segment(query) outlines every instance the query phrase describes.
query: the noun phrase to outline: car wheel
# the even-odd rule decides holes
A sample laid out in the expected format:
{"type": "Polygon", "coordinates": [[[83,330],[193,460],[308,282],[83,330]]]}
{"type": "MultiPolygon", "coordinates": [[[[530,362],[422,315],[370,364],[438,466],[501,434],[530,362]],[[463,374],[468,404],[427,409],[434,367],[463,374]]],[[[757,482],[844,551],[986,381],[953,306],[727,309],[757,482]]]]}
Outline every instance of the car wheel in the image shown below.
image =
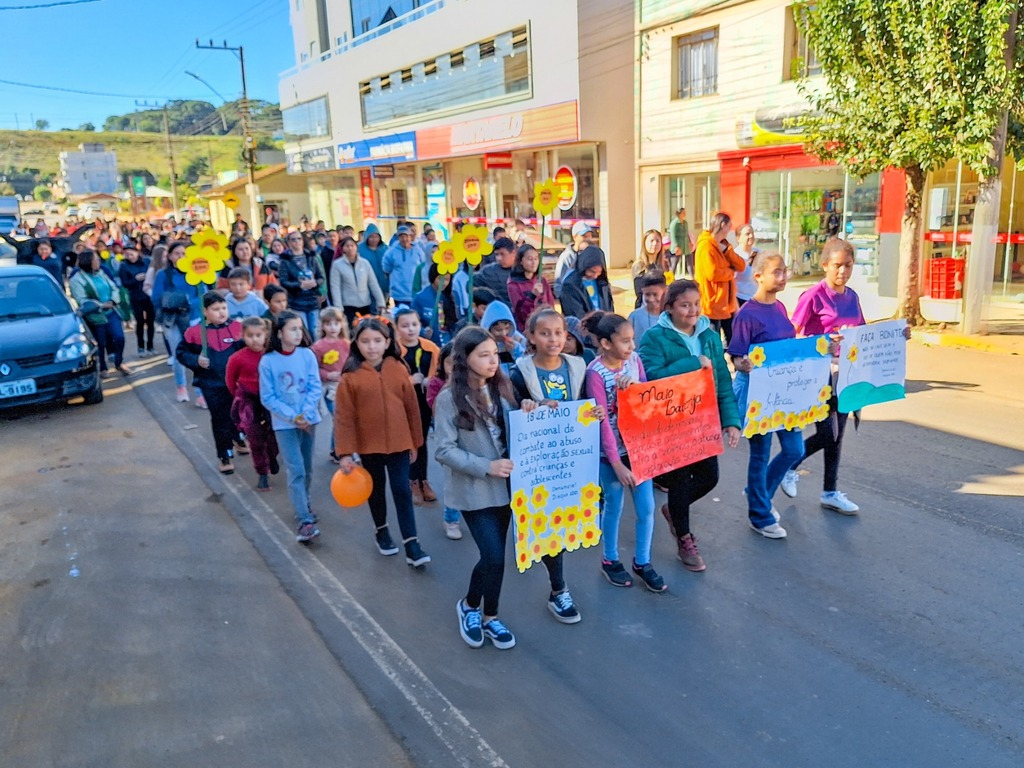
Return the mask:
{"type": "Polygon", "coordinates": [[[97,381],[95,387],[84,395],[83,402],[87,405],[95,405],[103,402],[104,396],[101,382],[97,381]]]}

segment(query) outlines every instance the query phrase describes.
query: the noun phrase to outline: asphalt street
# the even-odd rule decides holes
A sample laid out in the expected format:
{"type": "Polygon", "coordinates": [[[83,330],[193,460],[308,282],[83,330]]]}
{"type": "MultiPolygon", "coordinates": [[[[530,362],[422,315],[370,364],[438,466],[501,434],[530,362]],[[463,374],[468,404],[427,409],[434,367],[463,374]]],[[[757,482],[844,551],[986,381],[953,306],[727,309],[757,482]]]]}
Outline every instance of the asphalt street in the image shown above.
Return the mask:
{"type": "MultiPolygon", "coordinates": [[[[1024,470],[1024,409],[1016,393],[1024,370],[1021,358],[911,344],[907,401],[871,407],[846,442],[840,485],[863,509],[859,518],[842,517],[819,509],[820,457],[807,462],[798,499],[776,498],[789,539],[768,541],[747,530],[743,494],[746,448],[725,454],[719,488],[694,508],[694,529],[709,569],[694,575],[679,566],[664,521],[658,518],[653,560],[670,585],[666,595],[612,588],[599,573],[599,552],[584,549],[566,556],[566,578],[584,618],[579,625],[558,625],[546,610],[546,574],[507,570],[501,615],[519,638],[514,650],[469,649],[459,638],[454,610],[477,556],[472,539],[444,539],[440,505],[418,509],[421,541],[434,560],[422,573],[376,553],[368,510],[341,511],[328,496],[327,429],[319,431],[313,499],[324,536],[311,548],[296,545],[282,475],[269,495],[253,492],[254,474],[242,457],[232,478],[217,475],[206,413],[175,402],[166,367],[154,359],[102,406],[33,414],[0,423],[3,468],[0,646],[7,661],[0,684],[0,752],[8,765],[393,765],[732,766],[1018,766],[1024,763],[1024,647],[1021,643],[1024,470]],[[82,571],[71,578],[71,550],[82,571]]],[[[620,540],[623,553],[632,550],[631,510],[626,511],[620,540]]]]}

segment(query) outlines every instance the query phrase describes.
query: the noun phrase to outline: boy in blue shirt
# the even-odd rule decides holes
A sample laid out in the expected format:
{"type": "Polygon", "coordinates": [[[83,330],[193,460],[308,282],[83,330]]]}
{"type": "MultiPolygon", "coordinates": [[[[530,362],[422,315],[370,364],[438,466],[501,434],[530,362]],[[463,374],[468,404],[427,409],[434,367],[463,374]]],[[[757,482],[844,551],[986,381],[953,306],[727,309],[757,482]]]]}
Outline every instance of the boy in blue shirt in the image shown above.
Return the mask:
{"type": "Polygon", "coordinates": [[[228,274],[228,285],[229,291],[225,296],[230,320],[251,316],[260,317],[267,311],[267,305],[252,289],[252,274],[246,267],[234,267],[228,274]]]}

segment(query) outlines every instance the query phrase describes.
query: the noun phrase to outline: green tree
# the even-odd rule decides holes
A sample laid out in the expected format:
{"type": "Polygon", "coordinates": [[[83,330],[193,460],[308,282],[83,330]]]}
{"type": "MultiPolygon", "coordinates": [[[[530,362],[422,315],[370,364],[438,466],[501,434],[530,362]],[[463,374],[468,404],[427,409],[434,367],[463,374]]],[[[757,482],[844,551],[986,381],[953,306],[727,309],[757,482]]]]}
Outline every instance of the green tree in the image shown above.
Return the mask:
{"type": "Polygon", "coordinates": [[[50,188],[44,184],[40,184],[33,189],[33,197],[37,200],[47,202],[52,199],[52,192],[50,188]]]}
{"type": "Polygon", "coordinates": [[[37,119],[35,122],[35,129],[41,131],[46,131],[49,127],[49,121],[44,119],[37,119]]]}
{"type": "Polygon", "coordinates": [[[826,88],[813,79],[800,84],[815,112],[800,119],[810,150],[823,159],[836,161],[858,177],[889,168],[905,170],[906,192],[900,244],[899,315],[916,324],[920,317],[919,273],[922,232],[922,199],[927,173],[956,157],[986,180],[998,177],[999,168],[994,165],[1000,125],[1009,111],[1012,140],[1020,138],[1021,87],[1024,83],[1019,66],[1007,67],[1004,56],[1011,17],[1023,3],[1019,0],[818,0],[801,3],[802,26],[822,66],[826,88]]]}
{"type": "Polygon", "coordinates": [[[95,132],[96,128],[94,124],[90,122],[82,123],[78,128],[79,131],[90,132],[95,132]]]}

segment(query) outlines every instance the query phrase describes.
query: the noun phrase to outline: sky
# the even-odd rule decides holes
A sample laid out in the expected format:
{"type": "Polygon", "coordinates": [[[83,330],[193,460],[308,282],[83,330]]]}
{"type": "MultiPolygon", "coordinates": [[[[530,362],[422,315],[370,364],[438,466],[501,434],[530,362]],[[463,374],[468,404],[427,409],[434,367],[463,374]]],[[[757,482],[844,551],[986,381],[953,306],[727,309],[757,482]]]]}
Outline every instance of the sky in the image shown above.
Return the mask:
{"type": "Polygon", "coordinates": [[[241,97],[240,67],[236,56],[229,52],[196,50],[195,39],[244,47],[249,98],[278,102],[278,74],[295,64],[287,0],[100,0],[0,0],[0,26],[7,41],[18,41],[14,49],[9,49],[0,70],[0,80],[113,95],[90,95],[31,88],[0,81],[0,129],[31,128],[33,120],[48,119],[50,129],[75,128],[89,121],[99,130],[107,116],[135,111],[135,100],[161,103],[170,99],[202,99],[218,106],[222,101],[209,88],[186,74],[187,70],[199,75],[228,100],[241,97]],[[11,10],[20,6],[46,5],[57,2],[72,3],[46,8],[11,10]]]}

